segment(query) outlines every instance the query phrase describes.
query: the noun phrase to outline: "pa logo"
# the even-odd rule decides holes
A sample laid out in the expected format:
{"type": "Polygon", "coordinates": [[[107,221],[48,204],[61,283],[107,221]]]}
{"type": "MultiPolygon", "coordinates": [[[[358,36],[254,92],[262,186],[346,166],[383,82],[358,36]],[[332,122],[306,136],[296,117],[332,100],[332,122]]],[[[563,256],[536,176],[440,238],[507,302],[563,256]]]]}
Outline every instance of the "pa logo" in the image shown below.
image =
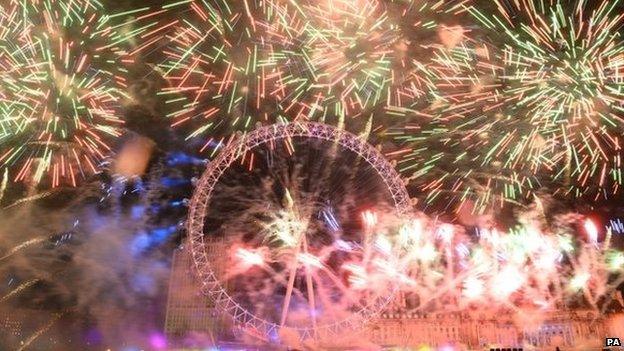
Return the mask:
{"type": "Polygon", "coordinates": [[[605,344],[607,347],[612,346],[622,346],[622,344],[619,338],[606,338],[605,340],[605,344]]]}

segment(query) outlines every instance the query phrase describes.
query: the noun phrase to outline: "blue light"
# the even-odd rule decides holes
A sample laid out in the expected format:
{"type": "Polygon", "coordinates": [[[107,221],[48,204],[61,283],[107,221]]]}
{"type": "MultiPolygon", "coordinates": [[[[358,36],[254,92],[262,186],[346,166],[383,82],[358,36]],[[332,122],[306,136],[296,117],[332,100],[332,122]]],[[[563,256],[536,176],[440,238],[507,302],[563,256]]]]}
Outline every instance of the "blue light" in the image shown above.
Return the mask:
{"type": "Polygon", "coordinates": [[[133,276],[131,282],[134,291],[148,293],[155,291],[156,283],[152,276],[144,274],[138,274],[133,276]]]}
{"type": "Polygon", "coordinates": [[[273,342],[279,342],[280,339],[278,334],[277,331],[278,330],[273,329],[269,334],[269,340],[271,340],[273,342]]]}
{"type": "Polygon", "coordinates": [[[152,241],[157,243],[159,244],[165,241],[166,240],[173,234],[177,231],[177,225],[173,225],[168,227],[158,228],[155,229],[150,232],[150,236],[154,239],[152,241]]]}
{"type": "Polygon", "coordinates": [[[146,250],[150,245],[150,239],[145,232],[134,237],[130,246],[130,250],[133,255],[139,254],[140,253],[146,250]]]}
{"type": "Polygon", "coordinates": [[[190,182],[189,180],[181,178],[177,178],[165,177],[161,179],[161,184],[166,187],[175,187],[189,184],[190,182]]]}
{"type": "Polygon", "coordinates": [[[333,212],[333,208],[329,207],[324,208],[326,209],[321,210],[321,215],[323,218],[323,220],[328,227],[333,231],[338,231],[340,227],[340,225],[337,220],[333,212]]]}
{"type": "Polygon", "coordinates": [[[147,190],[146,189],[143,182],[140,178],[137,178],[134,183],[134,187],[132,191],[130,192],[135,193],[143,193],[147,190]]]}
{"type": "Polygon", "coordinates": [[[170,225],[172,226],[157,228],[152,230],[147,233],[143,232],[135,236],[131,243],[130,250],[133,255],[139,254],[149,249],[162,244],[166,242],[171,236],[177,232],[178,228],[176,225],[170,225]]]}
{"type": "Polygon", "coordinates": [[[198,165],[204,163],[204,160],[181,152],[177,152],[169,154],[166,161],[168,166],[185,165],[191,164],[194,165],[198,165]]]}
{"type": "Polygon", "coordinates": [[[613,233],[619,234],[623,234],[624,232],[624,224],[621,220],[620,218],[610,219],[610,227],[613,233]]]}
{"type": "Polygon", "coordinates": [[[145,211],[145,207],[142,205],[136,205],[131,208],[131,215],[133,219],[138,219],[142,217],[145,211]]]}
{"type": "Polygon", "coordinates": [[[185,202],[182,200],[178,201],[174,201],[170,202],[170,205],[173,207],[180,207],[185,205],[185,202]]]}

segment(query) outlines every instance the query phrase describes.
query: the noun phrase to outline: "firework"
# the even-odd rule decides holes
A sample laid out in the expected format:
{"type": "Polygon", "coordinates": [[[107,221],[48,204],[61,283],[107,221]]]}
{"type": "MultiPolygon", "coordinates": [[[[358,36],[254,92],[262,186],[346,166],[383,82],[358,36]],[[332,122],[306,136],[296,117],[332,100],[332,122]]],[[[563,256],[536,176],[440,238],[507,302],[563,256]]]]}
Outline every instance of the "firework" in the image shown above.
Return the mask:
{"type": "Polygon", "coordinates": [[[270,33],[274,39],[271,64],[285,68],[283,78],[277,82],[285,89],[283,105],[286,111],[295,118],[311,118],[343,125],[346,118],[361,117],[372,118],[379,109],[386,109],[395,114],[405,113],[406,109],[413,110],[427,100],[433,88],[432,76],[427,67],[428,46],[437,42],[436,32],[444,32],[451,27],[440,22],[442,17],[463,12],[466,1],[435,2],[423,1],[395,1],[387,2],[372,0],[350,1],[331,0],[318,2],[311,1],[285,2],[274,10],[277,15],[270,33]]]}
{"type": "MultiPolygon", "coordinates": [[[[301,247],[283,242],[265,242],[263,248],[250,250],[235,244],[229,251],[233,259],[228,267],[226,276],[233,282],[248,274],[251,283],[259,270],[274,277],[279,284],[286,284],[290,277],[284,272],[275,271],[277,262],[292,260],[301,262],[317,284],[327,278],[348,297],[341,303],[350,304],[348,296],[364,293],[374,296],[388,292],[389,287],[397,287],[399,293],[390,308],[399,308],[408,313],[426,313],[432,310],[459,311],[508,311],[521,317],[527,311],[548,311],[580,305],[603,312],[618,287],[624,280],[624,254],[611,246],[610,228],[606,229],[604,240],[599,240],[599,230],[592,221],[576,214],[555,216],[555,226],[549,227],[537,219],[531,218],[506,231],[500,231],[493,227],[479,228],[475,234],[468,233],[465,228],[434,220],[421,214],[397,226],[371,220],[384,213],[366,210],[361,213],[361,236],[369,239],[362,242],[327,242],[325,246],[309,242],[314,251],[301,252],[301,247]],[[343,272],[343,282],[332,278],[332,271],[343,272]],[[328,257],[359,257],[359,259],[328,261],[328,257]]],[[[289,238],[298,237],[302,229],[285,223],[279,225],[289,238]]],[[[293,299],[301,299],[306,291],[292,291],[293,299]]],[[[286,221],[276,216],[270,222],[281,223],[286,221]]],[[[273,238],[272,230],[262,233],[273,238]]],[[[320,296],[328,292],[320,290],[320,296]]]]}
{"type": "Polygon", "coordinates": [[[488,29],[503,30],[507,41],[500,56],[505,70],[502,80],[505,84],[504,93],[516,106],[516,115],[529,121],[534,128],[532,132],[543,139],[540,155],[531,160],[543,159],[555,179],[563,179],[565,190],[580,196],[588,188],[594,186],[611,193],[617,192],[621,182],[619,132],[622,126],[621,112],[624,95],[621,89],[622,77],[624,73],[624,43],[618,31],[624,22],[624,16],[616,10],[617,1],[601,1],[592,6],[583,1],[573,2],[569,16],[561,3],[551,1],[548,5],[534,1],[524,1],[505,7],[497,0],[500,16],[492,17],[493,21],[502,25],[492,25],[477,12],[473,12],[488,29]],[[512,14],[523,19],[519,21],[509,19],[512,14]]]}
{"type": "Polygon", "coordinates": [[[429,201],[443,199],[461,201],[471,199],[483,207],[495,200],[520,201],[532,197],[534,190],[544,186],[552,187],[555,194],[579,196],[606,196],[618,192],[621,181],[619,134],[621,129],[622,103],[621,79],[623,70],[624,45],[618,31],[624,17],[615,10],[616,2],[601,2],[592,8],[584,2],[574,2],[569,16],[565,6],[573,3],[526,1],[511,3],[496,1],[499,13],[493,15],[479,11],[477,7],[469,7],[470,12],[485,27],[452,48],[436,47],[430,70],[436,75],[437,99],[430,110],[431,120],[409,124],[396,138],[413,143],[399,152],[403,157],[401,168],[420,183],[421,188],[427,192],[429,201]]]}
{"type": "Polygon", "coordinates": [[[33,245],[38,244],[44,242],[49,238],[47,237],[37,237],[39,238],[34,238],[19,244],[12,248],[7,252],[3,254],[4,255],[0,257],[0,262],[4,261],[19,252],[33,245]]]}
{"type": "MultiPolygon", "coordinates": [[[[279,102],[284,95],[274,84],[282,74],[281,69],[267,64],[269,57],[267,35],[271,15],[266,6],[247,1],[235,4],[224,1],[212,3],[187,1],[163,6],[163,11],[174,10],[184,14],[184,19],[172,21],[164,26],[170,29],[165,33],[166,45],[164,50],[165,60],[159,64],[159,70],[169,85],[159,93],[165,100],[173,126],[188,128],[189,137],[203,136],[209,132],[211,137],[217,137],[220,131],[247,130],[255,126],[258,121],[274,122],[281,119],[279,102]]],[[[203,148],[209,148],[214,139],[208,139],[203,148]]]]}
{"type": "Polygon", "coordinates": [[[82,179],[98,171],[100,161],[110,154],[113,146],[111,141],[120,135],[123,123],[120,110],[126,84],[124,76],[126,71],[119,63],[125,51],[121,48],[133,34],[126,31],[123,23],[115,25],[112,16],[106,15],[100,3],[91,1],[42,0],[25,2],[11,1],[0,12],[0,76],[2,83],[0,90],[0,142],[2,146],[0,157],[0,167],[10,170],[12,180],[38,184],[44,181],[54,187],[64,184],[75,185],[82,179]]]}
{"type": "MultiPolygon", "coordinates": [[[[589,220],[578,221],[575,216],[562,219],[556,228],[542,230],[539,221],[532,220],[505,233],[489,228],[481,228],[476,239],[466,235],[463,228],[436,222],[422,216],[410,222],[403,224],[398,235],[386,234],[391,241],[389,250],[393,254],[384,256],[380,264],[391,269],[386,275],[376,276],[383,281],[374,281],[369,284],[388,284],[387,279],[393,279],[404,271],[407,276],[398,280],[405,296],[411,296],[410,300],[398,303],[414,311],[426,311],[432,308],[443,308],[449,310],[464,310],[474,308],[485,310],[511,310],[515,313],[536,309],[541,310],[550,310],[581,303],[598,310],[605,307],[599,301],[607,301],[624,279],[624,270],[622,253],[611,248],[609,228],[604,241],[597,246],[597,227],[589,220]],[[577,233],[571,228],[583,224],[586,233],[577,233]],[[430,254],[423,255],[424,247],[429,247],[430,254]],[[457,233],[452,236],[448,234],[451,230],[457,233]],[[436,237],[435,232],[442,233],[436,237]]],[[[363,282],[372,277],[361,277],[363,282]]]]}
{"type": "MultiPolygon", "coordinates": [[[[384,265],[379,256],[389,253],[390,242],[377,235],[376,228],[378,224],[396,217],[398,211],[391,206],[395,199],[384,189],[384,180],[356,153],[344,152],[338,145],[319,140],[313,135],[306,138],[296,137],[284,140],[272,139],[240,154],[216,185],[206,213],[209,225],[204,230],[209,247],[225,245],[225,260],[215,260],[215,276],[228,287],[227,293],[233,301],[264,320],[284,328],[296,327],[327,328],[338,318],[361,311],[362,306],[369,306],[373,303],[383,303],[387,296],[380,284],[374,290],[369,287],[356,291],[350,289],[348,281],[357,282],[359,272],[374,276],[386,274],[392,269],[384,265]],[[366,294],[368,300],[362,300],[362,294],[366,294]]],[[[256,131],[244,138],[259,138],[256,131]]]]}
{"type": "Polygon", "coordinates": [[[399,57],[401,46],[399,28],[392,21],[389,14],[380,2],[368,0],[360,1],[326,1],[318,2],[304,1],[297,4],[298,9],[288,3],[283,7],[282,14],[276,27],[285,49],[275,53],[275,64],[288,68],[289,74],[283,81],[286,87],[290,87],[293,92],[289,98],[290,102],[302,107],[297,113],[308,117],[318,115],[322,118],[334,115],[355,116],[362,110],[367,110],[383,102],[391,83],[394,66],[399,57]]]}
{"type": "Polygon", "coordinates": [[[8,179],[8,170],[5,169],[2,180],[2,183],[0,183],[0,200],[2,200],[4,196],[5,190],[7,189],[8,179]]]}
{"type": "Polygon", "coordinates": [[[540,145],[538,136],[531,134],[532,126],[522,120],[505,116],[497,108],[506,102],[506,97],[499,93],[500,85],[496,81],[501,68],[489,59],[491,55],[488,47],[475,45],[470,39],[451,49],[438,47],[433,55],[431,70],[435,73],[438,96],[428,111],[431,117],[410,122],[395,135],[396,140],[408,143],[409,147],[398,150],[396,154],[401,156],[399,167],[426,195],[426,203],[431,204],[438,202],[455,203],[473,203],[475,208],[482,210],[487,206],[505,201],[514,202],[529,198],[533,189],[541,184],[535,173],[535,163],[530,162],[536,150],[535,145],[540,145]]]}
{"type": "Polygon", "coordinates": [[[382,109],[398,116],[414,110],[426,100],[433,88],[432,76],[425,61],[430,51],[427,45],[438,41],[436,33],[454,32],[453,27],[437,23],[436,19],[465,11],[465,1],[453,1],[448,4],[406,1],[383,2],[375,0],[283,1],[268,2],[252,1],[206,3],[193,1],[177,2],[163,6],[162,11],[176,10],[184,19],[171,21],[161,26],[170,29],[165,34],[165,60],[159,64],[159,70],[169,85],[158,93],[165,99],[172,125],[182,127],[189,138],[202,137],[206,139],[201,149],[220,144],[218,138],[222,131],[249,130],[257,124],[288,120],[317,120],[342,126],[350,118],[358,117],[370,120],[383,118],[382,109]]]}

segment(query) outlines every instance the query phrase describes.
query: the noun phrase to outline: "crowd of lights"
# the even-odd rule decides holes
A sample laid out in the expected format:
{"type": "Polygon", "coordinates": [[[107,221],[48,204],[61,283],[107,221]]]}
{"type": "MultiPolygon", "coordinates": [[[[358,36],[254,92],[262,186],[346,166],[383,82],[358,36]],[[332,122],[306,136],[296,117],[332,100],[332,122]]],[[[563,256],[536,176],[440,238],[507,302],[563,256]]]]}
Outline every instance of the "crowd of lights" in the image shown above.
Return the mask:
{"type": "MultiPolygon", "coordinates": [[[[362,242],[337,240],[328,247],[318,250],[319,254],[297,249],[303,239],[301,228],[292,225],[292,220],[281,217],[274,218],[272,227],[279,228],[280,235],[269,240],[277,241],[281,247],[266,245],[254,248],[232,245],[233,264],[230,269],[228,279],[237,274],[245,275],[256,266],[269,271],[277,251],[281,256],[285,249],[301,263],[319,275],[328,274],[327,252],[337,251],[354,254],[362,259],[348,261],[334,271],[348,272],[348,288],[354,291],[383,294],[395,288],[405,297],[406,305],[389,307],[414,312],[426,312],[434,308],[449,312],[476,310],[482,311],[504,310],[529,319],[532,313],[539,313],[577,305],[579,301],[587,308],[604,311],[613,294],[624,279],[624,253],[612,246],[612,227],[600,229],[593,220],[576,215],[560,217],[557,228],[547,229],[539,220],[530,220],[506,232],[499,231],[494,227],[477,229],[477,235],[470,235],[464,227],[440,222],[422,215],[405,221],[398,229],[389,229],[377,221],[377,213],[365,210],[361,217],[365,237],[362,242]]],[[[272,237],[276,231],[267,231],[265,235],[272,237]]],[[[323,280],[315,276],[314,280],[318,285],[323,280]]]]}

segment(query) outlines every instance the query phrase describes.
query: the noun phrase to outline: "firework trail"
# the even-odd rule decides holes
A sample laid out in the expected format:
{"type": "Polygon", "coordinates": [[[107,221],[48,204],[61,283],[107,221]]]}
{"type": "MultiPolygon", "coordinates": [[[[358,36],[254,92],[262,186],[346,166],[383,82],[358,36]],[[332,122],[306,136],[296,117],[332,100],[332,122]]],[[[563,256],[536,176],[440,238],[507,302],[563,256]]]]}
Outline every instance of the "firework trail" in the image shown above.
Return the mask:
{"type": "Polygon", "coordinates": [[[1,262],[12,256],[18,252],[35,244],[44,242],[49,238],[45,237],[41,237],[37,238],[34,238],[30,240],[24,242],[14,247],[7,252],[4,256],[0,257],[0,262],[1,262]]]}
{"type": "Polygon", "coordinates": [[[115,23],[116,15],[106,15],[101,3],[88,1],[39,0],[24,2],[11,0],[0,12],[0,76],[2,87],[0,91],[0,167],[9,170],[11,180],[36,184],[44,182],[52,187],[68,184],[76,187],[79,180],[97,172],[100,163],[112,150],[111,141],[121,135],[123,123],[120,110],[126,84],[126,68],[119,64],[125,54],[124,48],[135,33],[126,33],[126,23],[115,23]]]}
{"type": "Polygon", "coordinates": [[[38,194],[33,195],[21,198],[18,200],[2,208],[2,210],[6,210],[16,206],[23,203],[35,201],[41,199],[42,199],[55,193],[53,189],[49,191],[45,191],[38,194]]]}
{"type": "Polygon", "coordinates": [[[8,175],[8,171],[9,170],[5,169],[2,180],[2,183],[0,183],[0,201],[3,199],[7,186],[9,178],[8,175]]]}
{"type": "Polygon", "coordinates": [[[13,290],[1,298],[0,297],[0,302],[3,302],[18,294],[23,291],[27,289],[35,284],[41,280],[38,279],[33,279],[23,283],[13,290]]]}
{"type": "Polygon", "coordinates": [[[51,318],[49,322],[32,335],[19,347],[18,351],[22,351],[28,348],[33,341],[34,341],[49,330],[58,320],[60,320],[63,315],[62,313],[58,313],[60,314],[56,314],[53,318],[51,318]]]}

